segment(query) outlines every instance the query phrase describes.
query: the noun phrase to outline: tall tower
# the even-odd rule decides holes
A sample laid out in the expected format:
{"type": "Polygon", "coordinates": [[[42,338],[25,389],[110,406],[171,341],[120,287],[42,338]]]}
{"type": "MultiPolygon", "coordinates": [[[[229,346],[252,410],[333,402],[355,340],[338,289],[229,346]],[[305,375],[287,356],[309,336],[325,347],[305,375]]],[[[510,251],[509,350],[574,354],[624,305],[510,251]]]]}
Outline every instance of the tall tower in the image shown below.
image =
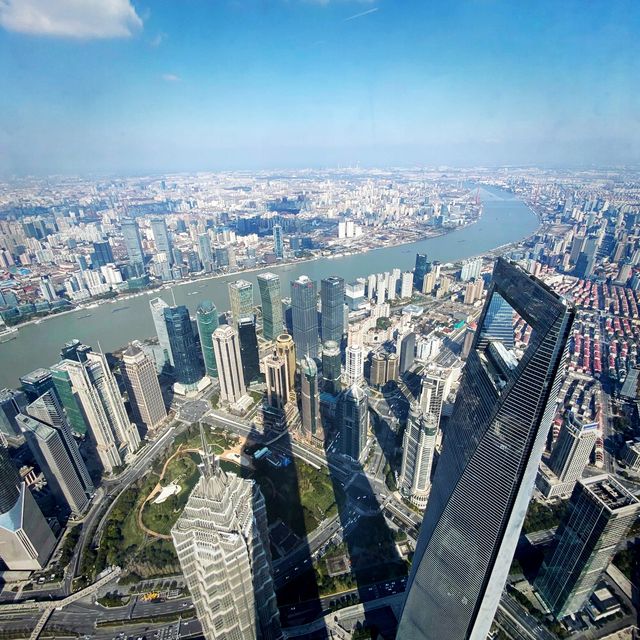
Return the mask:
{"type": "Polygon", "coordinates": [[[276,224],[273,227],[274,252],[277,259],[282,259],[284,256],[284,240],[281,226],[276,224]]]}
{"type": "Polygon", "coordinates": [[[79,515],[86,509],[89,499],[81,480],[57,430],[47,424],[27,415],[19,414],[17,418],[28,445],[34,457],[45,476],[52,493],[58,503],[67,505],[73,514],[79,515]]]}
{"type": "Polygon", "coordinates": [[[116,382],[111,373],[104,355],[95,353],[88,353],[85,362],[66,360],[63,364],[69,376],[74,392],[82,406],[82,410],[88,421],[101,462],[106,472],[112,472],[113,468],[122,464],[121,449],[128,453],[132,453],[140,447],[140,437],[135,425],[130,423],[116,382]]]}
{"type": "Polygon", "coordinates": [[[261,299],[263,326],[263,337],[267,340],[273,340],[281,333],[283,325],[282,304],[280,282],[279,276],[273,273],[267,272],[257,276],[257,281],[261,299]]]}
{"type": "Polygon", "coordinates": [[[25,409],[27,414],[55,429],[59,434],[60,438],[86,494],[91,495],[94,491],[94,487],[85,463],[81,455],[73,435],[71,425],[55,390],[51,389],[38,398],[25,409]]]}
{"type": "Polygon", "coordinates": [[[223,472],[207,451],[204,443],[202,473],[171,533],[178,558],[206,639],[231,638],[262,640],[278,640],[281,636],[279,616],[271,570],[271,562],[266,507],[261,491],[254,481],[223,472]]]}
{"type": "Polygon", "coordinates": [[[26,484],[21,482],[5,448],[0,445],[0,557],[9,570],[22,571],[32,571],[41,569],[45,566],[55,547],[56,541],[55,537],[26,484]]]}
{"type": "Polygon", "coordinates": [[[578,420],[573,413],[569,413],[565,418],[548,464],[541,463],[536,483],[544,495],[548,498],[571,494],[576,482],[582,475],[598,437],[598,422],[585,424],[578,420]]]}
{"type": "Polygon", "coordinates": [[[174,374],[176,382],[188,389],[193,389],[203,375],[202,369],[199,358],[198,349],[194,334],[188,309],[183,305],[164,308],[164,316],[168,338],[174,362],[174,374]]]}
{"type": "Polygon", "coordinates": [[[412,403],[410,408],[403,440],[403,451],[399,487],[402,494],[420,509],[426,508],[429,492],[431,471],[436,442],[438,425],[433,415],[423,413],[417,403],[412,403]]]}
{"type": "Polygon", "coordinates": [[[425,275],[430,271],[430,265],[425,254],[416,254],[415,266],[413,274],[413,287],[418,291],[423,291],[423,284],[425,275]]]}
{"type": "Polygon", "coordinates": [[[170,307],[165,301],[160,298],[155,298],[149,301],[153,321],[159,345],[162,351],[166,367],[173,367],[174,360],[168,335],[167,326],[165,320],[164,311],[170,307]]]}
{"type": "Polygon", "coordinates": [[[303,275],[291,283],[291,296],[293,331],[293,338],[296,348],[297,359],[301,359],[305,355],[314,358],[318,357],[318,324],[316,294],[316,282],[303,275]]]}
{"type": "Polygon", "coordinates": [[[331,276],[321,280],[321,290],[320,294],[321,302],[321,337],[324,342],[328,341],[341,342],[344,331],[344,311],[345,283],[343,278],[336,276],[331,276]]]}
{"type": "Polygon", "coordinates": [[[296,349],[292,336],[286,333],[281,333],[276,340],[276,353],[285,359],[287,368],[287,372],[289,383],[289,388],[294,390],[295,384],[296,362],[296,349]]]}
{"type": "Polygon", "coordinates": [[[514,264],[498,258],[494,269],[493,280],[478,326],[473,347],[469,355],[434,477],[417,545],[398,631],[398,637],[438,640],[484,639],[488,634],[508,573],[529,502],[547,434],[553,417],[567,343],[575,314],[560,297],[514,264]],[[533,327],[530,343],[519,359],[495,336],[486,321],[496,295],[533,327]]]}
{"type": "Polygon", "coordinates": [[[212,378],[216,378],[218,374],[216,366],[213,344],[213,332],[219,327],[219,318],[217,310],[213,302],[206,300],[200,303],[196,312],[196,318],[206,375],[212,378]]]}
{"type": "Polygon", "coordinates": [[[240,318],[238,322],[238,331],[241,359],[245,386],[249,386],[253,382],[261,381],[259,351],[256,332],[256,328],[254,316],[240,318]]]}
{"type": "Polygon", "coordinates": [[[306,356],[300,362],[301,382],[302,428],[304,437],[320,439],[322,430],[320,414],[320,403],[318,383],[318,374],[317,367],[314,360],[306,356]]]}
{"type": "Polygon", "coordinates": [[[138,224],[134,219],[127,219],[122,222],[121,228],[123,236],[125,248],[132,268],[136,275],[142,275],[144,272],[144,256],[138,224]]]}
{"type": "Polygon", "coordinates": [[[367,396],[359,386],[355,385],[342,391],[338,399],[336,411],[336,422],[339,426],[340,434],[340,445],[341,453],[350,456],[353,460],[358,460],[366,444],[369,421],[367,396]]]}
{"type": "Polygon", "coordinates": [[[164,217],[152,218],[150,224],[153,235],[156,248],[156,251],[165,253],[167,259],[170,265],[173,265],[174,259],[171,242],[164,217]]]}
{"type": "Polygon", "coordinates": [[[203,233],[198,236],[198,256],[202,264],[202,268],[207,272],[212,272],[215,262],[214,254],[212,249],[211,240],[208,233],[203,233]]]}
{"type": "Polygon", "coordinates": [[[364,353],[362,347],[350,345],[346,349],[346,372],[347,386],[351,387],[351,386],[359,384],[363,381],[364,363],[364,353]]]}
{"type": "Polygon", "coordinates": [[[545,559],[534,584],[541,597],[558,620],[575,613],[584,606],[614,555],[618,544],[626,537],[628,530],[640,513],[640,501],[612,477],[603,475],[580,480],[576,485],[569,502],[568,511],[556,534],[553,545],[545,559]]]}
{"type": "Polygon", "coordinates": [[[384,386],[386,382],[387,359],[384,352],[376,352],[372,354],[370,370],[370,383],[372,387],[378,389],[384,386]]]}
{"type": "Polygon", "coordinates": [[[240,318],[253,316],[253,286],[251,282],[241,279],[228,284],[228,288],[232,318],[232,322],[236,327],[240,318]]]}
{"type": "Polygon", "coordinates": [[[432,373],[427,373],[422,380],[421,393],[419,401],[421,410],[425,413],[433,416],[437,427],[439,424],[444,400],[448,394],[447,383],[444,378],[432,373]]]}
{"type": "Polygon", "coordinates": [[[288,401],[290,389],[288,376],[286,358],[275,354],[272,354],[265,357],[263,362],[265,371],[267,398],[269,406],[276,409],[283,410],[288,401]]]}
{"type": "Polygon", "coordinates": [[[135,422],[149,431],[153,431],[167,416],[160,386],[153,362],[147,357],[138,341],[133,341],[124,352],[122,373],[135,422]]]}
{"type": "Polygon", "coordinates": [[[400,373],[405,374],[413,364],[415,357],[416,334],[413,332],[409,332],[402,338],[400,354],[400,373]]]}
{"type": "Polygon", "coordinates": [[[341,353],[338,343],[332,341],[328,341],[323,345],[322,360],[323,390],[333,395],[337,395],[341,390],[341,353]]]}
{"type": "Polygon", "coordinates": [[[236,329],[230,325],[222,325],[213,332],[213,342],[217,368],[219,376],[221,400],[229,404],[234,404],[247,392],[243,376],[238,333],[236,329]]]}

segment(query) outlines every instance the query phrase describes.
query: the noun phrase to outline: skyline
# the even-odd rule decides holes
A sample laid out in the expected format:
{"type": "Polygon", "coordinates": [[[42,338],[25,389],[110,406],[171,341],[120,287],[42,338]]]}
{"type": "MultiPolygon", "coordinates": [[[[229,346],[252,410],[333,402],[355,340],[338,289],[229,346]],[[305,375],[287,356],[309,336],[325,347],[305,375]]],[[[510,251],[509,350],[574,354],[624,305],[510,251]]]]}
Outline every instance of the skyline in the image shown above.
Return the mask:
{"type": "Polygon", "coordinates": [[[575,166],[634,164],[640,160],[640,98],[632,83],[640,71],[640,44],[631,36],[640,25],[640,8],[636,3],[594,4],[544,2],[515,11],[505,2],[462,2],[433,6],[411,2],[399,7],[385,0],[286,1],[159,4],[121,0],[21,0],[8,0],[0,5],[0,43],[3,125],[0,129],[0,175],[175,172],[339,166],[476,165],[516,165],[575,166]]]}

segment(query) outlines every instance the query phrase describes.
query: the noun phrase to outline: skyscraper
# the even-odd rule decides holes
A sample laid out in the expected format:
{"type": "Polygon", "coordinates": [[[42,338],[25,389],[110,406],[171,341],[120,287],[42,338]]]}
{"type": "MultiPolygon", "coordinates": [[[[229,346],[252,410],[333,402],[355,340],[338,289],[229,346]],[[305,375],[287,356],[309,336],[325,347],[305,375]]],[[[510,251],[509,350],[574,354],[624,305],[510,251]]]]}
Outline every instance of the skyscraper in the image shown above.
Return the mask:
{"type": "Polygon", "coordinates": [[[144,272],[144,256],[138,224],[135,220],[127,219],[122,222],[121,228],[123,236],[125,248],[132,268],[136,275],[142,275],[144,272]]]}
{"type": "Polygon", "coordinates": [[[276,337],[276,353],[285,359],[289,384],[289,388],[293,389],[295,386],[296,360],[296,349],[292,336],[286,333],[282,333],[276,337]]]}
{"type": "Polygon", "coordinates": [[[413,274],[409,271],[402,273],[401,280],[400,298],[404,299],[408,299],[412,297],[413,283],[413,274]]]}
{"type": "Polygon", "coordinates": [[[282,331],[283,325],[282,304],[280,284],[279,276],[273,273],[267,272],[257,276],[258,287],[260,292],[262,310],[263,326],[263,337],[267,340],[274,340],[282,331]]]}
{"type": "Polygon", "coordinates": [[[114,262],[114,258],[111,246],[108,240],[105,240],[93,243],[93,252],[91,256],[91,263],[93,268],[97,269],[101,267],[114,262]]]}
{"type": "Polygon", "coordinates": [[[274,253],[277,259],[282,259],[284,256],[284,240],[282,231],[282,227],[279,225],[273,225],[274,253]]]}
{"type": "Polygon", "coordinates": [[[89,430],[89,426],[83,412],[80,400],[73,387],[66,365],[64,361],[51,367],[52,378],[57,395],[63,408],[69,424],[73,432],[79,436],[85,436],[89,430]]]}
{"type": "Polygon", "coordinates": [[[73,514],[79,515],[87,508],[89,497],[78,474],[58,431],[45,423],[27,415],[19,414],[17,419],[30,449],[38,465],[44,474],[52,494],[59,504],[66,505],[73,514]]]}
{"type": "Polygon", "coordinates": [[[229,299],[233,323],[236,327],[240,318],[249,317],[253,317],[253,287],[252,283],[246,280],[241,279],[228,284],[229,299]]]}
{"type": "Polygon", "coordinates": [[[258,382],[261,380],[259,354],[254,316],[240,318],[238,322],[238,333],[243,374],[245,386],[249,386],[252,382],[258,382]]]}
{"type": "Polygon", "coordinates": [[[213,271],[215,260],[210,238],[208,233],[203,233],[198,236],[198,255],[202,264],[202,268],[206,271],[209,272],[213,271]]]}
{"type": "Polygon", "coordinates": [[[323,342],[332,341],[340,343],[344,332],[344,311],[345,283],[343,278],[336,276],[331,276],[321,280],[321,290],[320,294],[321,302],[321,335],[323,342]]]}
{"type": "Polygon", "coordinates": [[[291,283],[291,296],[293,331],[293,338],[296,348],[296,355],[299,360],[306,355],[316,359],[318,355],[318,325],[316,293],[316,282],[303,275],[291,283]]]}
{"type": "Polygon", "coordinates": [[[166,225],[166,221],[164,217],[152,218],[150,224],[157,252],[164,252],[170,265],[173,265],[174,257],[172,249],[172,245],[166,225]]]}
{"type": "Polygon", "coordinates": [[[153,298],[149,303],[152,317],[159,345],[162,351],[164,358],[165,366],[169,367],[173,367],[174,361],[168,334],[167,325],[165,320],[164,311],[170,307],[165,301],[160,298],[153,298]]]}
{"type": "Polygon", "coordinates": [[[172,307],[165,307],[164,316],[169,343],[174,362],[174,375],[176,382],[188,389],[193,389],[204,375],[200,362],[197,344],[195,338],[188,309],[183,305],[172,307]]]}
{"type": "Polygon", "coordinates": [[[133,453],[140,447],[140,437],[136,426],[129,422],[117,384],[109,368],[104,354],[88,353],[85,362],[67,360],[61,363],[68,373],[74,392],[82,407],[82,413],[86,416],[96,447],[98,455],[105,471],[111,473],[114,467],[122,465],[123,459],[120,453],[133,453]]]}
{"type": "Polygon", "coordinates": [[[370,377],[370,385],[375,388],[379,389],[385,385],[386,381],[387,358],[385,352],[376,352],[371,356],[370,377]]]}
{"type": "Polygon", "coordinates": [[[618,545],[624,538],[640,512],[640,501],[611,476],[604,475],[580,480],[575,486],[569,502],[568,510],[556,533],[553,545],[544,560],[534,585],[541,597],[558,620],[575,613],[583,607],[612,559],[618,545]]]}
{"type": "Polygon", "coordinates": [[[196,318],[201,347],[205,368],[205,372],[209,377],[214,378],[218,376],[213,345],[213,332],[219,327],[219,316],[215,305],[210,300],[205,300],[200,303],[196,312],[196,318]]]}
{"type": "Polygon", "coordinates": [[[333,395],[337,395],[341,390],[341,353],[338,343],[332,341],[324,342],[322,357],[323,390],[333,395]]]}
{"type": "Polygon", "coordinates": [[[557,441],[553,449],[548,465],[541,463],[537,479],[537,485],[546,498],[550,498],[571,494],[576,483],[582,474],[598,437],[598,423],[582,423],[572,412],[565,416],[557,441]]]}
{"type": "Polygon", "coordinates": [[[21,481],[4,447],[0,446],[0,557],[10,571],[33,571],[41,569],[45,566],[55,547],[56,541],[52,531],[25,483],[21,481]]]}
{"type": "Polygon", "coordinates": [[[413,287],[418,291],[423,291],[423,284],[425,275],[430,271],[430,265],[425,254],[416,254],[415,266],[413,276],[413,287]]]}
{"type": "Polygon", "coordinates": [[[73,435],[71,425],[55,390],[51,389],[27,406],[26,411],[28,415],[53,428],[58,432],[62,443],[78,477],[86,494],[90,496],[94,491],[94,486],[86,466],[73,435]]]}
{"type": "Polygon", "coordinates": [[[282,356],[275,354],[269,354],[263,361],[264,365],[266,382],[267,400],[270,407],[277,409],[282,410],[288,401],[290,389],[287,368],[286,359],[282,356]]]}
{"type": "Polygon", "coordinates": [[[26,397],[22,392],[8,389],[0,389],[0,446],[4,443],[11,441],[20,435],[19,428],[16,421],[16,417],[26,405],[26,397]]]}
{"type": "Polygon", "coordinates": [[[40,368],[20,377],[21,386],[29,401],[33,401],[54,387],[54,383],[50,369],[40,368]]]}
{"type": "Polygon", "coordinates": [[[301,386],[302,428],[304,437],[320,439],[322,431],[320,413],[320,403],[318,383],[318,373],[316,364],[314,360],[308,357],[304,357],[300,364],[301,386]]]}
{"type": "Polygon", "coordinates": [[[340,451],[355,460],[359,459],[367,440],[367,433],[369,424],[368,401],[366,394],[359,386],[355,385],[342,391],[339,395],[336,410],[336,422],[339,426],[340,440],[340,451]]]}
{"type": "Polygon", "coordinates": [[[429,493],[431,471],[436,442],[438,424],[433,415],[423,413],[418,403],[412,403],[408,414],[407,423],[403,439],[403,448],[401,470],[399,481],[400,492],[415,505],[422,510],[426,507],[429,493]]]}
{"type": "Polygon", "coordinates": [[[474,344],[469,355],[436,470],[414,557],[398,632],[399,637],[440,640],[485,639],[488,633],[504,586],[527,509],[546,436],[554,414],[567,341],[575,314],[565,302],[544,285],[512,263],[498,258],[494,270],[493,281],[479,321],[474,344]],[[528,346],[519,359],[486,329],[486,321],[494,296],[499,296],[533,328],[528,346]]]}
{"type": "Polygon", "coordinates": [[[416,334],[413,332],[409,332],[402,338],[400,354],[400,373],[405,374],[413,364],[415,357],[416,334]]]}
{"type": "Polygon", "coordinates": [[[359,384],[363,381],[364,367],[364,352],[362,347],[353,345],[351,345],[346,348],[346,364],[345,369],[347,386],[350,387],[359,384]]]}
{"type": "Polygon", "coordinates": [[[258,485],[253,481],[222,471],[206,450],[207,444],[202,444],[205,450],[201,477],[193,490],[181,515],[170,532],[206,640],[231,639],[277,640],[281,637],[279,615],[272,576],[266,506],[258,485]]]}
{"type": "Polygon", "coordinates": [[[246,393],[246,388],[243,375],[238,332],[232,325],[222,325],[213,332],[213,342],[220,387],[220,397],[223,403],[234,404],[246,393]]]}
{"type": "Polygon", "coordinates": [[[153,431],[167,416],[166,410],[154,364],[144,352],[139,342],[133,341],[123,353],[123,362],[122,375],[128,395],[134,420],[138,426],[144,427],[146,431],[153,431]]]}
{"type": "Polygon", "coordinates": [[[448,394],[447,382],[445,378],[433,373],[428,373],[423,376],[421,387],[421,392],[419,400],[420,408],[425,414],[429,414],[433,416],[435,420],[436,428],[439,424],[444,400],[448,394]]]}

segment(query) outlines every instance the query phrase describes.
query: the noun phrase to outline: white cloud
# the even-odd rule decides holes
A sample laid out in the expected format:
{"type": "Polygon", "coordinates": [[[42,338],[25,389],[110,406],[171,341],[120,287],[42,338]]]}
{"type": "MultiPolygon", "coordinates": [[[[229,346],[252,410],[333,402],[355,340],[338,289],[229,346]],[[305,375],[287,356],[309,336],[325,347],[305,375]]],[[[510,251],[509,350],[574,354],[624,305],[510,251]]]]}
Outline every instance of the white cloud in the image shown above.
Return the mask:
{"type": "Polygon", "coordinates": [[[85,39],[121,38],[131,36],[143,26],[143,22],[129,0],[0,0],[0,25],[7,30],[26,34],[85,39]]]}
{"type": "Polygon", "coordinates": [[[162,79],[168,82],[178,82],[181,80],[180,76],[179,76],[175,74],[167,73],[162,75],[162,79]]]}

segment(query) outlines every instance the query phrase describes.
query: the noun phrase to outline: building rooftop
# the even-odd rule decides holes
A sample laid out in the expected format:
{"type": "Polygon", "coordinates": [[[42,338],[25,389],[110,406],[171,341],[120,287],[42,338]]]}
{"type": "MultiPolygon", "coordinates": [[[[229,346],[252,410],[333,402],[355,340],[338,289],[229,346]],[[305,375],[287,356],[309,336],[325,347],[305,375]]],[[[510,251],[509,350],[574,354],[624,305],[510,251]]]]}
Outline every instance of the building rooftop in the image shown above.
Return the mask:
{"type": "Polygon", "coordinates": [[[639,505],[640,501],[624,487],[610,476],[605,475],[581,480],[582,483],[595,498],[611,510],[617,510],[632,505],[639,505]]]}

